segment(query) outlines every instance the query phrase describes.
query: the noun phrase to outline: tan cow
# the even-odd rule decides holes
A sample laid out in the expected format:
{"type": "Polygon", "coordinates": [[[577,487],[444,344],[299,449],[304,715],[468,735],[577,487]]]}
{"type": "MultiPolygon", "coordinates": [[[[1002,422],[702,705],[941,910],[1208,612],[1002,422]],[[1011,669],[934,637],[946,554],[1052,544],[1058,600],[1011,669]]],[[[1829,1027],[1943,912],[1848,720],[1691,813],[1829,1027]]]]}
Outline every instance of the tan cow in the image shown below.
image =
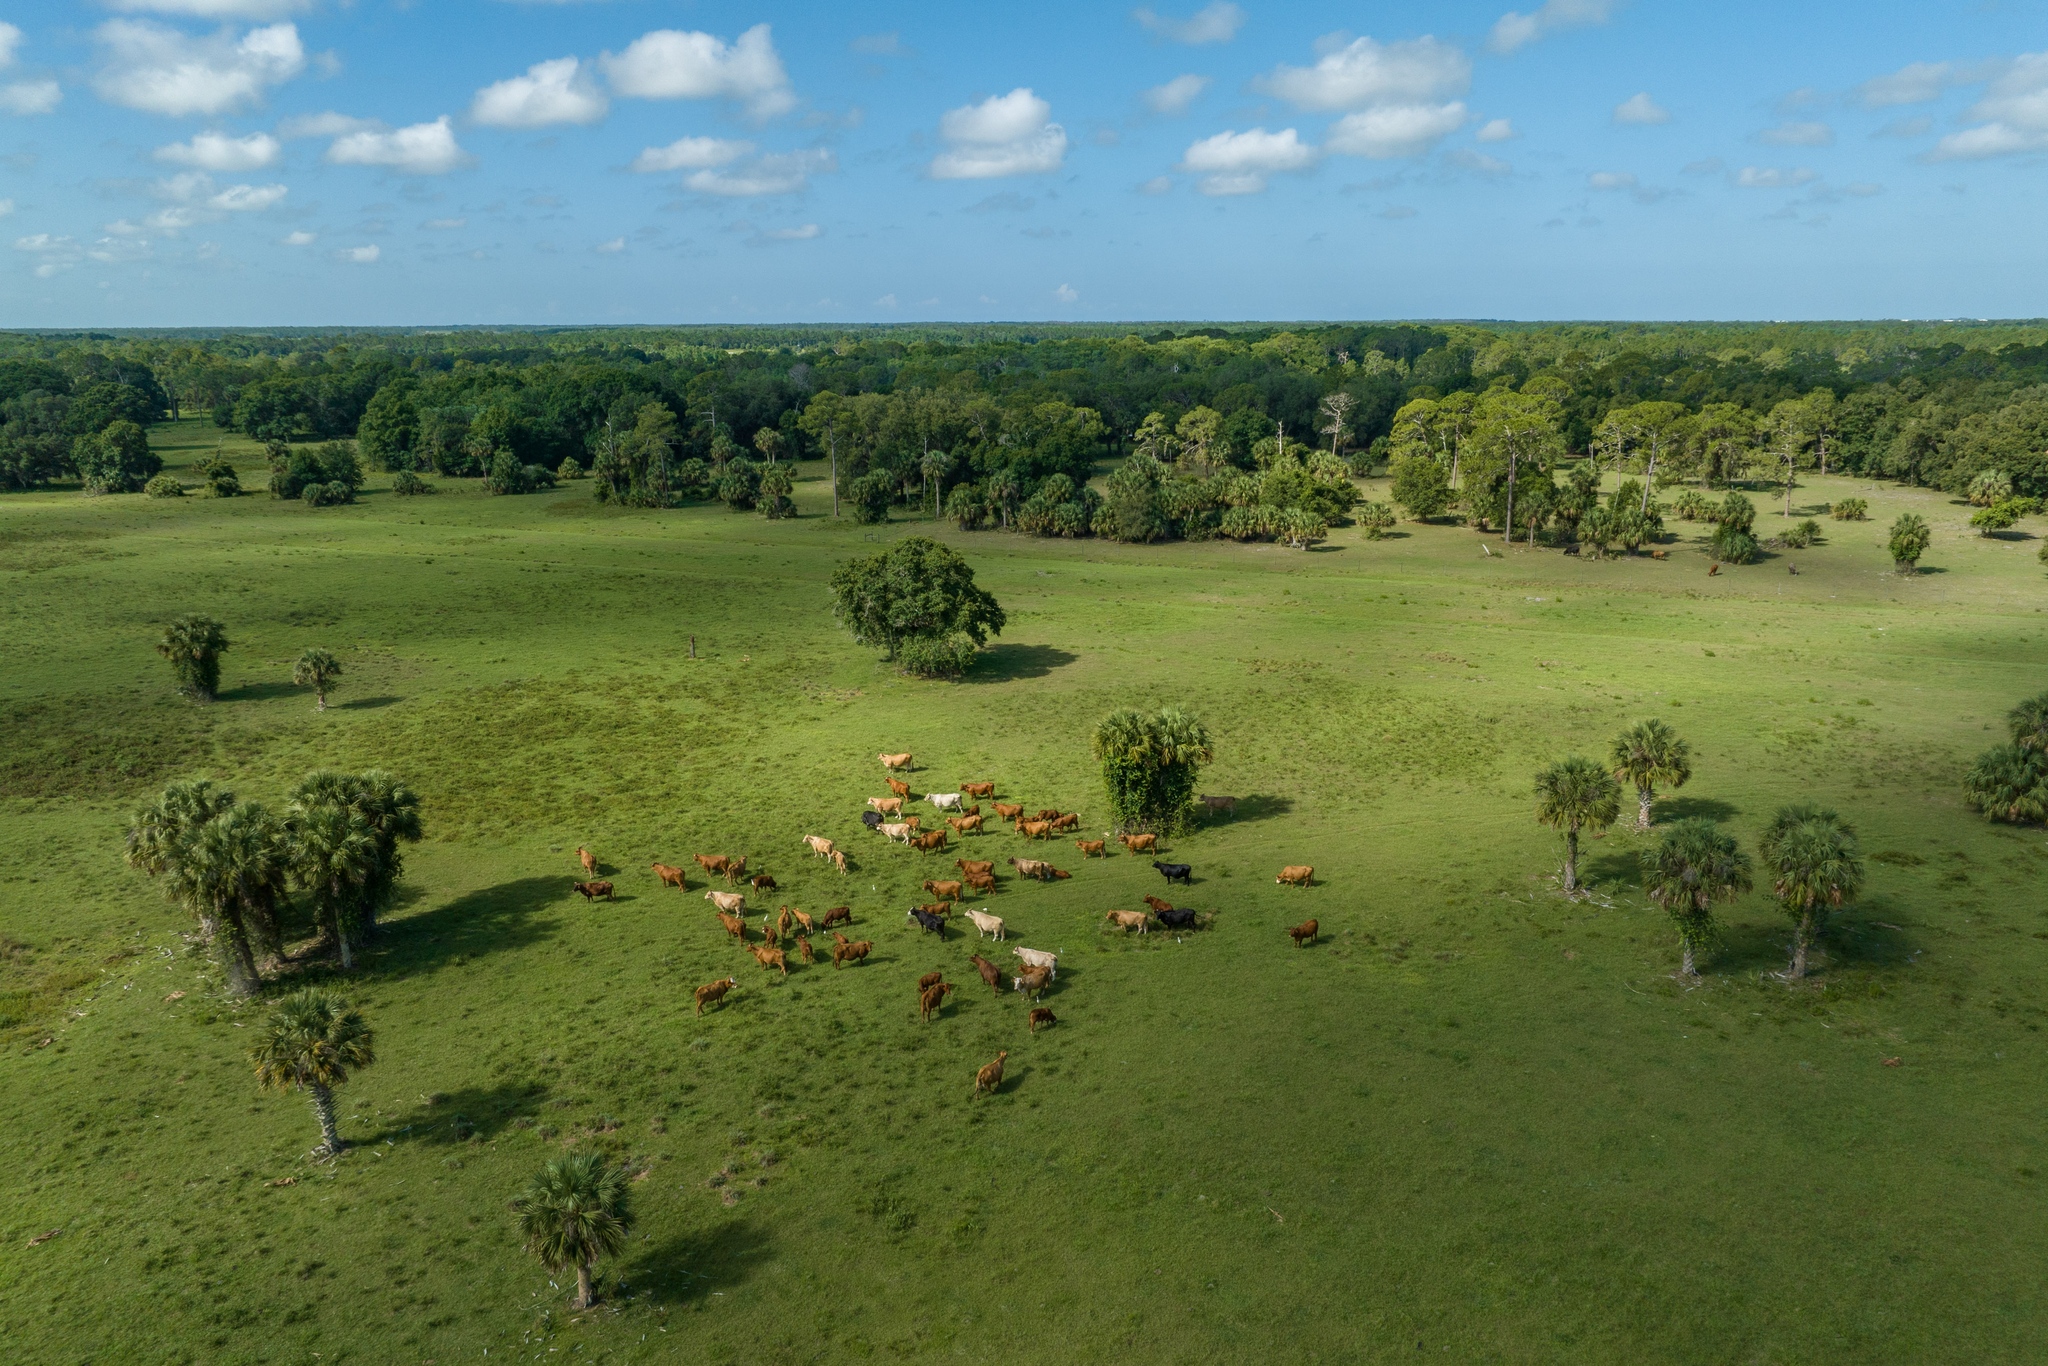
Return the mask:
{"type": "Polygon", "coordinates": [[[790,913],[806,934],[815,933],[814,925],[811,917],[799,909],[792,909],[790,913]]]}
{"type": "Polygon", "coordinates": [[[1020,819],[1014,825],[1014,830],[1032,839],[1040,839],[1050,836],[1052,824],[1049,820],[1024,821],[1020,819]]]}
{"type": "Polygon", "coordinates": [[[1311,885],[1314,869],[1308,865],[1290,865],[1282,869],[1276,879],[1276,884],[1294,885],[1304,887],[1311,885]]]}
{"type": "Polygon", "coordinates": [[[981,894],[993,894],[996,889],[996,882],[993,873],[978,873],[965,875],[963,879],[967,887],[981,894]]]}
{"type": "Polygon", "coordinates": [[[1114,922],[1128,933],[1132,929],[1137,929],[1141,935],[1146,933],[1149,927],[1149,911],[1110,910],[1106,913],[1105,919],[1114,922]]]}
{"type": "Polygon", "coordinates": [[[1043,861],[1012,857],[1006,861],[1016,870],[1019,876],[1043,879],[1047,878],[1051,870],[1051,865],[1043,861]]]}
{"type": "Polygon", "coordinates": [[[950,817],[946,819],[946,824],[951,827],[957,835],[963,836],[970,831],[978,833],[983,830],[983,818],[977,814],[963,817],[950,817]]]}
{"type": "Polygon", "coordinates": [[[934,896],[946,900],[959,900],[963,889],[961,881],[951,880],[939,881],[927,880],[921,884],[921,889],[930,893],[934,896]]]}
{"type": "Polygon", "coordinates": [[[993,873],[994,865],[992,860],[987,861],[958,859],[955,864],[964,874],[971,875],[993,873]]]}
{"type": "Polygon", "coordinates": [[[717,910],[730,914],[743,914],[745,910],[745,898],[744,893],[709,890],[704,895],[706,899],[712,902],[717,910]]]}
{"type": "Polygon", "coordinates": [[[835,845],[833,840],[815,835],[805,835],[802,840],[811,850],[814,856],[829,859],[835,851],[835,845]]]}
{"type": "Polygon", "coordinates": [[[910,789],[908,784],[898,779],[892,777],[885,778],[885,782],[895,796],[907,799],[910,795],[910,789]]]}
{"type": "Polygon", "coordinates": [[[908,842],[923,852],[943,851],[947,843],[948,833],[942,829],[917,836],[908,842]]]}
{"type": "Polygon", "coordinates": [[[717,875],[725,872],[728,860],[725,856],[696,854],[692,856],[694,861],[700,866],[707,875],[717,875]]]}
{"type": "Polygon", "coordinates": [[[829,857],[836,870],[843,874],[847,872],[847,861],[844,852],[835,849],[829,857]]]}
{"type": "Polygon", "coordinates": [[[598,870],[598,862],[593,854],[585,848],[579,846],[577,852],[581,865],[587,875],[594,875],[598,870]]]}
{"type": "Polygon", "coordinates": [[[1044,967],[1056,978],[1058,954],[1051,952],[1025,948],[1014,948],[1010,951],[1027,967],[1044,967]]]}
{"type": "Polygon", "coordinates": [[[893,816],[901,816],[904,797],[875,798],[871,797],[867,801],[868,807],[884,815],[893,816]]]}
{"type": "Polygon", "coordinates": [[[878,758],[885,768],[894,771],[904,771],[914,768],[913,755],[908,752],[898,754],[879,754],[878,758]]]}
{"type": "Polygon", "coordinates": [[[765,946],[748,946],[749,950],[764,969],[779,970],[783,976],[788,976],[784,952],[779,947],[765,946]]]}
{"type": "Polygon", "coordinates": [[[974,1095],[978,1096],[985,1090],[994,1095],[1000,1087],[1003,1079],[1004,1064],[1007,1054],[1006,1050],[1000,1052],[992,1062],[977,1070],[974,1095]]]}
{"type": "Polygon", "coordinates": [[[1106,840],[1084,840],[1078,839],[1074,842],[1083,853],[1085,857],[1106,857],[1106,840]]]}
{"type": "Polygon", "coordinates": [[[729,977],[725,979],[705,984],[695,990],[696,1015],[701,1016],[707,1004],[716,1004],[722,1001],[727,992],[737,986],[737,978],[729,977]]]}
{"type": "Polygon", "coordinates": [[[1157,835],[1150,833],[1144,834],[1124,834],[1118,836],[1119,841],[1132,853],[1157,851],[1157,835]]]}
{"type": "Polygon", "coordinates": [[[907,823],[884,823],[876,828],[890,840],[909,844],[914,827],[907,823]]]}
{"type": "Polygon", "coordinates": [[[966,913],[968,917],[977,927],[979,937],[990,937],[1000,941],[1006,938],[1004,923],[1001,918],[980,910],[968,909],[966,913]]]}
{"type": "Polygon", "coordinates": [[[684,869],[656,862],[650,865],[664,885],[683,889],[687,888],[684,869]]]}
{"type": "Polygon", "coordinates": [[[1024,809],[1021,804],[1011,804],[996,802],[991,804],[993,811],[1001,819],[1014,821],[1022,816],[1024,809]]]}

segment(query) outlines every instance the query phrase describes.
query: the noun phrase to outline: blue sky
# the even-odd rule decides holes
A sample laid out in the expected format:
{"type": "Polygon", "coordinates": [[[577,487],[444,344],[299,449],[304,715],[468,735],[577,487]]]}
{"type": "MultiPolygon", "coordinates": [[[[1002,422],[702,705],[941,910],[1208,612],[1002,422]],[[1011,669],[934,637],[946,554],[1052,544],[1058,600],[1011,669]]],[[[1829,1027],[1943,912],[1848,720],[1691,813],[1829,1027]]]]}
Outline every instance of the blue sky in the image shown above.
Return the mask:
{"type": "Polygon", "coordinates": [[[2014,317],[2048,315],[2048,3],[1674,3],[1578,0],[1430,4],[936,5],[457,0],[0,0],[0,326],[110,326],[1021,319],[2014,317]]]}

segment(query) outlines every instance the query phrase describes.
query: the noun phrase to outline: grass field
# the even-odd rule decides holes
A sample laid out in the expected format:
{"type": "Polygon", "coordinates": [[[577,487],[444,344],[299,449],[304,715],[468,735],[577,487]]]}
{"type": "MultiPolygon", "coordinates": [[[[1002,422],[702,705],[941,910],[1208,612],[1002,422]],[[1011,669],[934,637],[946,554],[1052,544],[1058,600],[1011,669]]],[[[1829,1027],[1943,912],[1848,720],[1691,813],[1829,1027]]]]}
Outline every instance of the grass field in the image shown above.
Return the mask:
{"type": "MultiPolygon", "coordinates": [[[[975,1361],[1980,1362],[2048,1357],[2040,980],[2048,959],[2048,841],[1968,813],[1958,778],[2048,664],[2048,601],[2033,539],[1980,540],[1940,494],[1817,479],[1795,498],[1869,497],[1872,522],[1828,525],[1827,544],[1710,577],[1690,526],[1665,562],[1483,553],[1472,531],[1411,524],[1379,544],[1344,529],[1313,554],[1223,543],[1142,548],[943,531],[1010,611],[1010,630],[969,683],[902,679],[832,625],[824,582],[838,561],[929,523],[834,523],[815,476],[792,524],[714,510],[607,512],[579,485],[536,496],[392,498],[379,476],[356,507],[43,493],[0,499],[0,580],[7,623],[0,734],[0,1329],[14,1362],[975,1361]],[[341,1092],[347,1156],[309,1162],[317,1131],[302,1100],[258,1092],[244,1054],[255,1009],[227,1005],[181,914],[119,860],[127,812],[168,779],[204,773],[270,803],[315,765],[390,767],[422,792],[428,834],[370,965],[343,986],[376,1025],[380,1060],[341,1092]],[[880,750],[914,750],[929,789],[993,777],[1006,797],[1107,821],[1086,740],[1108,708],[1171,703],[1204,717],[1217,744],[1203,790],[1240,794],[1239,814],[1174,841],[1211,930],[1127,938],[1098,928],[1103,911],[1164,890],[1145,859],[1053,853],[1072,881],[1004,886],[990,902],[1023,944],[1064,950],[1051,1031],[1027,1035],[1022,998],[981,989],[958,928],[943,947],[903,919],[937,864],[860,829],[880,750]],[[1720,815],[1749,845],[1777,803],[1811,797],[1840,807],[1873,857],[1867,894],[1834,925],[1809,986],[1781,983],[1789,924],[1761,892],[1735,904],[1697,990],[1674,983],[1676,936],[1634,888],[1635,835],[1589,844],[1590,900],[1559,895],[1557,839],[1530,819],[1533,770],[1654,714],[1693,740],[1696,777],[1662,812],[1720,815]],[[633,1163],[638,1228],[582,1316],[519,1247],[505,1203],[547,1156],[583,1144],[633,1163]],[[647,863],[745,852],[808,911],[848,901],[874,960],[771,977],[727,942],[700,893],[662,889],[647,863]],[[151,647],[164,619],[191,610],[222,618],[233,640],[217,705],[179,700],[151,647]],[[1883,528],[1911,508],[1937,528],[1923,576],[1892,575],[1883,528]],[[328,713],[288,683],[290,658],[317,643],[348,668],[328,713]],[[621,896],[589,907],[569,893],[579,843],[600,855],[621,896]],[[914,978],[938,966],[963,985],[936,1024],[916,1020],[914,978]],[[800,848],[805,832],[836,837],[857,861],[843,878],[800,848]],[[689,991],[730,971],[742,988],[700,1020],[689,991]],[[972,1099],[973,1072],[1008,1048],[1002,1093],[972,1099]],[[1283,929],[1312,914],[1325,938],[1296,952],[1283,929]],[[1275,870],[1313,862],[1316,888],[1275,887],[1275,870]]],[[[190,421],[156,433],[174,469],[213,451],[216,434],[190,421]]],[[[1006,830],[973,841],[978,858],[1025,852],[1006,830]]]]}

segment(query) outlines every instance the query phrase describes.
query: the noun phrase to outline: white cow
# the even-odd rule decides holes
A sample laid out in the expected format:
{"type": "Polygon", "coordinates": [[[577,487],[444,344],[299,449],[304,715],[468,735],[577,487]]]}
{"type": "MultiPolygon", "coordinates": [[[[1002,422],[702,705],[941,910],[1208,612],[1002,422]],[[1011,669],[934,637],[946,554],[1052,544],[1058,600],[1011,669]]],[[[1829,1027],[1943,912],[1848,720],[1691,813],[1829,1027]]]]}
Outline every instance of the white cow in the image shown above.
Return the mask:
{"type": "Polygon", "coordinates": [[[934,793],[926,795],[929,803],[937,809],[944,811],[957,811],[961,809],[961,796],[957,793],[934,793]]]}
{"type": "Polygon", "coordinates": [[[908,844],[913,827],[907,823],[883,823],[878,828],[888,839],[908,844]]]}
{"type": "Polygon", "coordinates": [[[981,935],[1001,940],[1006,938],[1003,920],[982,910],[967,910],[966,915],[976,926],[981,935]]]}
{"type": "Polygon", "coordinates": [[[1013,948],[1012,952],[1026,967],[1042,967],[1050,969],[1055,980],[1057,975],[1057,953],[1024,948],[1013,948]]]}
{"type": "Polygon", "coordinates": [[[713,890],[705,892],[705,899],[712,901],[717,910],[734,915],[743,915],[745,911],[744,893],[724,892],[713,890]]]}

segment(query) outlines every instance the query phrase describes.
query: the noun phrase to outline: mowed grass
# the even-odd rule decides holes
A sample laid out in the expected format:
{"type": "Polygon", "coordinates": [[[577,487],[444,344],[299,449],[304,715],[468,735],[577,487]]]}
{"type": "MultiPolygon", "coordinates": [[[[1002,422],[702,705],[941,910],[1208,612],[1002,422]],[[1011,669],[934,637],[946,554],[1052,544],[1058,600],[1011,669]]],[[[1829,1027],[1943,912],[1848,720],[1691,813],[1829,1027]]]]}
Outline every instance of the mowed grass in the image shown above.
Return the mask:
{"type": "MultiPolygon", "coordinates": [[[[0,1331],[17,1361],[837,1361],[2022,1361],[2048,1353],[2041,1132],[2048,842],[1965,811],[1958,778],[2048,663],[2037,541],[1978,539],[1939,494],[1817,479],[1794,502],[1868,496],[1872,522],[1827,525],[1828,543],[1710,578],[1690,526],[1669,559],[1589,563],[1409,523],[1379,544],[1347,529],[1314,554],[1228,544],[1135,547],[937,532],[969,555],[1012,623],[974,682],[904,680],[832,625],[825,582],[837,562],[929,524],[835,524],[813,476],[794,524],[708,509],[610,513],[580,485],[528,498],[390,497],[378,476],[358,507],[41,494],[0,499],[7,667],[0,671],[0,1017],[0,1331]],[[350,1154],[321,1165],[303,1100],[258,1092],[244,1055],[257,1010],[225,1004],[181,914],[119,860],[126,813],[167,779],[203,773],[271,803],[314,765],[394,768],[423,792],[429,833],[370,966],[346,982],[308,961],[296,975],[346,990],[376,1025],[379,1061],[340,1093],[350,1154]],[[1175,703],[1205,718],[1217,747],[1202,789],[1239,795],[1239,814],[1171,842],[1196,883],[1168,890],[1145,861],[985,835],[969,856],[1049,855],[1074,878],[987,898],[1021,944],[1064,951],[1051,1031],[1027,1034],[1023,999],[981,987],[959,926],[944,945],[904,921],[920,880],[954,871],[861,829],[884,749],[916,752],[921,790],[994,778],[1005,798],[1105,819],[1087,736],[1106,709],[1175,703]],[[1661,810],[1723,817],[1748,844],[1778,803],[1811,797],[1844,810],[1872,856],[1868,893],[1835,923],[1811,986],[1780,983],[1789,924],[1760,891],[1733,906],[1699,989],[1674,983],[1675,935],[1634,888],[1634,834],[1588,842],[1589,901],[1558,895],[1558,841],[1530,819],[1532,771],[1654,714],[1693,740],[1696,778],[1661,810]],[[633,1164],[635,1239],[583,1316],[520,1247],[505,1203],[547,1157],[581,1144],[633,1164]],[[726,940],[701,892],[662,889],[647,864],[743,852],[807,912],[848,902],[872,960],[768,975],[726,940]],[[165,618],[197,609],[229,624],[223,699],[208,709],[173,698],[151,643],[165,618]],[[1124,937],[1099,923],[1149,891],[1214,915],[1205,932],[1124,937]],[[1928,575],[1895,578],[1881,544],[1891,517],[1910,508],[1936,525],[1928,575]],[[290,658],[317,643],[349,669],[329,713],[288,684],[290,658]],[[569,892],[579,843],[598,853],[620,899],[588,907],[569,892]],[[960,986],[937,1023],[917,1022],[914,979],[938,967],[960,986]],[[837,838],[857,862],[843,878],[800,847],[806,832],[837,838]],[[690,990],[731,972],[741,988],[699,1020],[690,990]],[[974,1069],[1009,1049],[1002,1093],[973,1098],[974,1069]],[[1275,887],[1280,865],[1307,862],[1315,888],[1275,887]],[[1284,929],[1313,915],[1324,937],[1297,952],[1284,929]]],[[[216,435],[191,422],[158,433],[175,468],[212,452],[216,435]]]]}

